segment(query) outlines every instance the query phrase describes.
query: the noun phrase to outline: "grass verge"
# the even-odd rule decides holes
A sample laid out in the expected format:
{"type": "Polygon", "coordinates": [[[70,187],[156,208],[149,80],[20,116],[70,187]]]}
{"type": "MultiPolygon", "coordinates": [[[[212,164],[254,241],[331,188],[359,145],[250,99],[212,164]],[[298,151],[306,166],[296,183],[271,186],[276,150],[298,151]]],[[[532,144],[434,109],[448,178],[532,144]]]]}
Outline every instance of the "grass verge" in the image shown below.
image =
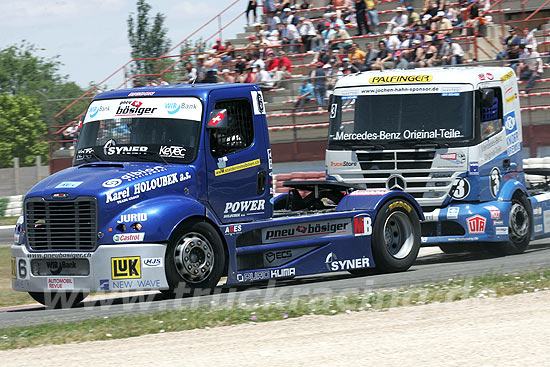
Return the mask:
{"type": "Polygon", "coordinates": [[[396,289],[376,290],[332,297],[300,298],[282,302],[250,305],[236,304],[226,306],[191,308],[153,313],[93,319],[82,321],[0,329],[0,350],[55,344],[124,338],[142,335],[253,322],[262,322],[311,315],[330,315],[360,311],[373,311],[396,307],[454,301],[470,298],[487,298],[548,290],[550,286],[550,269],[513,274],[490,274],[472,278],[450,279],[446,282],[396,289]]]}
{"type": "Polygon", "coordinates": [[[9,199],[7,198],[0,198],[0,217],[3,217],[5,210],[6,209],[9,202],[9,199]]]}
{"type": "MultiPolygon", "coordinates": [[[[17,221],[18,217],[19,216],[10,216],[4,217],[0,216],[0,226],[9,225],[15,225],[17,221]]],[[[1,211],[0,214],[1,216],[1,211]]]]}

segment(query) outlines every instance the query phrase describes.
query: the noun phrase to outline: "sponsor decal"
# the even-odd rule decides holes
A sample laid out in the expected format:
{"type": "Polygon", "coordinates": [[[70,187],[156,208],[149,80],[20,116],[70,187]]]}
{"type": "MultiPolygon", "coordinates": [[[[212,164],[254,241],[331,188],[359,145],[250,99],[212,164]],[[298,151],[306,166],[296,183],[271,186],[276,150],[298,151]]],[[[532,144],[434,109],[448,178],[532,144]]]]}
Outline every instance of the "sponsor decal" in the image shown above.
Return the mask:
{"type": "Polygon", "coordinates": [[[468,196],[470,192],[470,186],[468,180],[464,178],[456,178],[451,188],[450,192],[450,196],[455,199],[457,200],[461,200],[468,196]]]}
{"type": "Polygon", "coordinates": [[[296,273],[295,268],[285,268],[283,269],[279,269],[271,270],[270,273],[270,277],[273,278],[279,278],[290,277],[295,276],[296,273]]]}
{"type": "Polygon", "coordinates": [[[282,260],[292,258],[292,251],[290,250],[283,250],[279,251],[272,251],[265,253],[264,257],[267,262],[271,264],[272,263],[276,260],[282,260]]]}
{"type": "Polygon", "coordinates": [[[115,257],[111,258],[111,277],[113,280],[120,279],[130,279],[141,278],[141,257],[137,256],[132,257],[115,257]]]}
{"type": "Polygon", "coordinates": [[[82,148],[84,149],[79,149],[76,154],[76,158],[77,160],[81,160],[86,158],[90,158],[94,153],[95,152],[94,148],[82,148]]]}
{"type": "Polygon", "coordinates": [[[262,239],[264,244],[285,240],[289,240],[299,238],[309,237],[313,238],[330,236],[336,234],[352,234],[350,224],[350,220],[346,218],[347,219],[342,219],[327,221],[320,221],[307,223],[303,223],[296,225],[288,225],[263,229],[262,232],[262,239]]]}
{"type": "Polygon", "coordinates": [[[483,208],[487,210],[491,213],[490,214],[491,219],[497,220],[500,219],[501,215],[501,212],[497,207],[493,206],[486,206],[483,208]]]}
{"type": "Polygon", "coordinates": [[[363,216],[358,216],[354,217],[354,235],[357,236],[364,236],[371,235],[372,233],[372,220],[370,216],[366,215],[361,215],[363,216]]]}
{"type": "Polygon", "coordinates": [[[258,199],[254,200],[249,200],[233,202],[227,202],[224,211],[224,218],[243,217],[243,216],[252,215],[262,214],[265,209],[265,199],[258,199]]]}
{"type": "Polygon", "coordinates": [[[103,291],[109,291],[110,289],[110,283],[109,279],[103,279],[99,280],[99,289],[103,291]]]}
{"type": "Polygon", "coordinates": [[[486,74],[481,73],[483,74],[478,74],[478,78],[482,81],[485,81],[486,80],[485,75],[486,74]]]}
{"type": "Polygon", "coordinates": [[[508,232],[509,228],[507,227],[496,227],[496,235],[508,235],[508,232]]]}
{"type": "Polygon", "coordinates": [[[331,105],[330,114],[329,118],[331,119],[334,119],[336,117],[338,109],[338,107],[337,103],[334,103],[331,105]]]}
{"type": "Polygon", "coordinates": [[[494,76],[490,73],[486,73],[486,76],[488,80],[493,80],[494,78],[494,76]]]}
{"type": "Polygon", "coordinates": [[[256,115],[260,114],[264,114],[266,113],[265,109],[265,105],[262,92],[258,91],[251,91],[251,98],[252,98],[254,114],[256,115]]]}
{"type": "Polygon", "coordinates": [[[496,198],[497,195],[499,191],[501,179],[501,175],[500,170],[496,167],[495,167],[491,170],[489,180],[490,178],[490,189],[492,196],[496,198]]]}
{"type": "Polygon", "coordinates": [[[399,76],[385,76],[373,77],[368,80],[372,84],[383,84],[406,83],[426,83],[432,81],[433,77],[432,75],[403,75],[399,76]]]}
{"type": "Polygon", "coordinates": [[[485,233],[486,222],[486,218],[480,215],[475,215],[466,219],[468,225],[468,229],[470,234],[480,234],[485,233]]]}
{"type": "Polygon", "coordinates": [[[104,182],[103,182],[102,186],[108,188],[113,188],[118,186],[123,183],[121,179],[111,179],[104,182]]]}
{"type": "Polygon", "coordinates": [[[208,125],[211,126],[215,126],[226,117],[226,114],[220,112],[208,122],[208,125]]]}
{"type": "Polygon", "coordinates": [[[429,222],[433,222],[438,221],[439,217],[440,210],[438,207],[431,212],[425,212],[424,214],[425,220],[423,221],[429,222]]]}
{"type": "Polygon", "coordinates": [[[142,261],[144,267],[157,267],[162,266],[163,262],[163,259],[160,257],[156,258],[143,258],[142,261]]]}
{"type": "Polygon", "coordinates": [[[426,237],[421,237],[421,243],[427,243],[428,242],[428,238],[426,237]]]}
{"type": "Polygon", "coordinates": [[[393,210],[396,208],[402,208],[406,210],[410,213],[412,210],[411,206],[407,203],[402,201],[396,201],[389,205],[389,209],[392,210],[393,210]]]}
{"type": "Polygon", "coordinates": [[[241,225],[231,225],[226,227],[224,232],[226,236],[227,235],[230,235],[237,234],[241,233],[242,227],[241,225]]]}
{"type": "Polygon", "coordinates": [[[109,107],[110,106],[103,106],[99,105],[101,106],[92,106],[88,111],[89,116],[90,118],[94,118],[99,112],[106,112],[110,110],[109,107]]]}
{"type": "Polygon", "coordinates": [[[455,153],[446,153],[444,154],[440,154],[440,158],[442,159],[449,160],[456,160],[457,158],[457,154],[455,153]]]}
{"type": "Polygon", "coordinates": [[[353,166],[353,167],[357,166],[358,163],[356,162],[345,161],[341,162],[335,162],[331,161],[330,164],[331,167],[344,167],[353,166]]]}
{"type": "Polygon", "coordinates": [[[456,153],[448,153],[440,154],[440,158],[447,161],[457,164],[461,164],[465,162],[466,161],[466,157],[464,153],[463,152],[460,152],[456,153]]]}
{"type": "Polygon", "coordinates": [[[268,165],[268,169],[272,170],[272,153],[271,149],[267,149],[268,165]]]}
{"type": "Polygon", "coordinates": [[[120,223],[125,223],[142,222],[147,221],[147,213],[134,213],[130,214],[124,214],[120,216],[120,217],[117,221],[117,223],[122,224],[120,223]]]}
{"type": "Polygon", "coordinates": [[[550,232],[550,210],[546,210],[543,212],[543,216],[544,232],[546,233],[550,232]]]}
{"type": "Polygon", "coordinates": [[[459,210],[460,212],[460,207],[449,207],[447,211],[447,219],[456,219],[458,218],[459,210]]]}
{"type": "Polygon", "coordinates": [[[542,215],[542,207],[538,206],[537,206],[533,208],[533,215],[539,216],[542,215]]]}
{"type": "Polygon", "coordinates": [[[149,289],[160,288],[160,280],[140,279],[134,280],[112,280],[111,284],[111,288],[119,290],[124,289],[139,289],[137,288],[145,289],[149,289]]]}
{"type": "Polygon", "coordinates": [[[255,281],[266,280],[270,279],[270,272],[268,271],[253,271],[255,272],[238,273],[237,276],[237,281],[240,282],[246,282],[255,281]]]}
{"type": "Polygon", "coordinates": [[[90,258],[92,257],[92,253],[88,252],[89,253],[73,253],[69,252],[67,253],[30,253],[26,256],[29,258],[36,259],[73,259],[86,258],[90,258]]]}
{"type": "Polygon", "coordinates": [[[504,222],[501,220],[494,220],[493,223],[494,226],[500,226],[504,225],[504,222]]]}
{"type": "Polygon", "coordinates": [[[104,155],[108,156],[113,155],[134,155],[145,154],[148,150],[148,146],[117,146],[114,139],[109,139],[105,144],[103,148],[104,152],[104,155]]]}
{"type": "Polygon", "coordinates": [[[131,188],[130,186],[118,191],[110,191],[106,193],[106,204],[113,202],[119,204],[139,198],[140,194],[161,188],[173,185],[179,182],[183,182],[188,180],[192,177],[189,172],[184,173],[179,173],[179,179],[178,177],[178,173],[174,173],[159,177],[135,184],[131,188]]]}
{"type": "Polygon", "coordinates": [[[141,101],[135,100],[132,101],[128,100],[124,100],[119,103],[119,105],[115,114],[116,117],[139,116],[148,116],[152,115],[158,109],[155,107],[145,107],[141,101]]]}
{"type": "Polygon", "coordinates": [[[226,157],[220,157],[222,158],[218,158],[217,165],[218,168],[225,168],[227,165],[228,158],[226,157]]]}
{"type": "Polygon", "coordinates": [[[151,96],[155,94],[157,92],[153,91],[150,91],[152,92],[132,92],[127,95],[130,97],[147,96],[151,96]]]}
{"type": "Polygon", "coordinates": [[[517,94],[515,94],[511,95],[510,97],[508,97],[505,99],[506,103],[507,104],[512,102],[517,98],[517,94]]]}
{"type": "Polygon", "coordinates": [[[351,196],[375,196],[384,195],[386,194],[390,191],[386,189],[370,189],[365,190],[357,190],[353,191],[348,195],[351,196]]]}
{"type": "Polygon", "coordinates": [[[509,79],[514,76],[514,75],[513,71],[511,71],[505,74],[500,78],[501,82],[503,82],[509,79]]]}
{"type": "Polygon", "coordinates": [[[370,262],[369,258],[365,257],[352,259],[348,260],[338,260],[337,255],[331,251],[326,257],[325,262],[326,268],[330,271],[342,271],[369,267],[369,262],[370,262]]]}
{"type": "Polygon", "coordinates": [[[543,225],[541,224],[537,224],[539,225],[535,225],[534,229],[536,233],[537,232],[542,232],[543,230],[543,225]]]}
{"type": "Polygon", "coordinates": [[[348,133],[341,131],[336,132],[334,140],[346,141],[351,140],[388,140],[411,139],[450,139],[463,137],[462,133],[456,129],[435,129],[430,131],[422,130],[405,130],[402,132],[388,132],[384,131],[374,132],[348,133]]]}
{"type": "Polygon", "coordinates": [[[517,124],[517,122],[514,111],[508,113],[504,118],[504,123],[506,132],[506,136],[507,154],[510,156],[520,151],[521,147],[521,142],[519,136],[519,130],[517,124]]]}
{"type": "Polygon", "coordinates": [[[469,167],[469,174],[472,175],[479,175],[479,166],[478,162],[470,162],[469,167]]]}
{"type": "Polygon", "coordinates": [[[460,96],[460,93],[458,92],[454,92],[450,93],[442,93],[441,96],[444,97],[453,97],[460,96]]]}
{"type": "Polygon", "coordinates": [[[113,240],[115,243],[136,242],[143,242],[145,235],[144,231],[140,233],[130,233],[126,234],[122,233],[120,234],[116,234],[113,236],[113,240]]]}
{"type": "Polygon", "coordinates": [[[181,159],[185,158],[186,149],[184,147],[180,146],[161,146],[159,149],[159,154],[161,157],[174,158],[181,158],[181,159]]]}
{"type": "Polygon", "coordinates": [[[220,168],[216,170],[215,171],[215,176],[218,176],[226,174],[231,173],[260,165],[260,159],[256,159],[254,160],[245,162],[237,164],[232,166],[220,168]]]}
{"type": "Polygon", "coordinates": [[[151,168],[141,169],[134,171],[126,173],[122,176],[120,178],[125,181],[132,181],[140,178],[149,176],[158,173],[168,171],[166,170],[168,169],[163,166],[156,166],[151,168]]]}
{"type": "Polygon", "coordinates": [[[180,109],[191,110],[195,110],[197,109],[197,105],[193,103],[193,104],[186,103],[184,102],[180,103],[174,102],[165,102],[164,104],[166,112],[171,115],[178,113],[180,109]]]}
{"type": "Polygon", "coordinates": [[[82,181],[76,182],[72,181],[68,181],[66,182],[62,182],[56,186],[54,187],[57,188],[75,188],[82,184],[83,183],[82,181]]]}
{"type": "Polygon", "coordinates": [[[537,202],[541,202],[545,201],[550,200],[550,193],[546,193],[542,194],[536,195],[534,197],[537,202]]]}
{"type": "Polygon", "coordinates": [[[55,278],[47,278],[47,289],[56,290],[73,290],[74,288],[74,282],[73,278],[61,278],[57,277],[55,278]]]}

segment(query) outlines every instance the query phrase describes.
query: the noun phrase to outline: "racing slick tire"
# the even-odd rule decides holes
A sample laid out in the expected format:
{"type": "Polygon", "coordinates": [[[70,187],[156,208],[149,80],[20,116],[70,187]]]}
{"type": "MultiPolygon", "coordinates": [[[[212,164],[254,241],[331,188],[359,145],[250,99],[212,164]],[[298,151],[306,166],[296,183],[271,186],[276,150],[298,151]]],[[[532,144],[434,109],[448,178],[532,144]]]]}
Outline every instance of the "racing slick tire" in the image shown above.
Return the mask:
{"type": "Polygon", "coordinates": [[[186,295],[191,295],[198,291],[212,291],[218,283],[225,267],[226,257],[224,246],[215,228],[207,222],[196,220],[184,225],[177,229],[170,238],[165,255],[165,270],[169,289],[160,291],[168,298],[180,298],[186,295]]]}
{"type": "Polygon", "coordinates": [[[85,299],[88,295],[88,293],[78,292],[59,292],[53,291],[51,292],[29,292],[29,295],[36,301],[47,307],[56,309],[61,308],[69,308],[73,307],[77,305],[85,299]]]}
{"type": "Polygon", "coordinates": [[[358,269],[349,272],[355,275],[369,275],[375,273],[383,273],[400,272],[405,271],[411,267],[417,258],[421,243],[421,236],[420,221],[417,213],[410,203],[400,198],[392,199],[385,203],[378,212],[375,219],[371,239],[372,250],[375,264],[375,269],[358,269]]]}
{"type": "Polygon", "coordinates": [[[492,244],[488,244],[487,248],[490,253],[497,256],[503,256],[523,253],[525,251],[529,244],[531,237],[533,225],[533,215],[529,201],[524,194],[513,196],[510,210],[508,231],[509,235],[509,240],[505,242],[492,244]]]}

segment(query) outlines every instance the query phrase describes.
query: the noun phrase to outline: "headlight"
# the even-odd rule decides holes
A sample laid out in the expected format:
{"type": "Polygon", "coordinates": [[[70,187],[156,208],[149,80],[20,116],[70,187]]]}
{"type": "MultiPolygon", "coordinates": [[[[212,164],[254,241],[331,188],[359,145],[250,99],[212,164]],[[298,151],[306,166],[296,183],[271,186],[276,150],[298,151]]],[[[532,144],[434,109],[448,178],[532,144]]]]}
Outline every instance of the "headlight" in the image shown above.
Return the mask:
{"type": "Polygon", "coordinates": [[[24,234],[24,225],[23,227],[24,220],[24,216],[25,215],[21,214],[18,219],[15,226],[14,231],[14,244],[20,244],[20,239],[22,234],[24,234]]]}

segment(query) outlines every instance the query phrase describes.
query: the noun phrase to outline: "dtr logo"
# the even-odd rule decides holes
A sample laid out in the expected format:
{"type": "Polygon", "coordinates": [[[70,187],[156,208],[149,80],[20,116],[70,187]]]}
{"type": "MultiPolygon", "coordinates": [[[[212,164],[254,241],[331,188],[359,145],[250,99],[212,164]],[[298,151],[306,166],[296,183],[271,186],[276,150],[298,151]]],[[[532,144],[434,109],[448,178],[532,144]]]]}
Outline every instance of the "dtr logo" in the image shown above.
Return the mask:
{"type": "Polygon", "coordinates": [[[176,114],[180,109],[181,105],[178,103],[170,102],[172,103],[165,103],[165,107],[166,111],[170,114],[176,114]]]}

